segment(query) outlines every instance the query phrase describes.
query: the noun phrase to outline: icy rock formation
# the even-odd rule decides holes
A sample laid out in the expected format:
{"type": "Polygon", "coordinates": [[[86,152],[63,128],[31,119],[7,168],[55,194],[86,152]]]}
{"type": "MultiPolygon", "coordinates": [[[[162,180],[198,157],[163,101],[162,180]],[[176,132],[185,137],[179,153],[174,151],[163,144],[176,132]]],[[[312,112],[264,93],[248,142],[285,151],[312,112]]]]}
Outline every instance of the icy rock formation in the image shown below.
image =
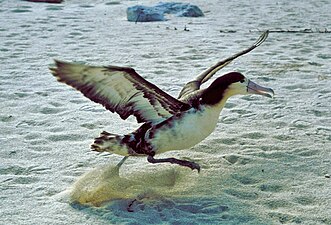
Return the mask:
{"type": "Polygon", "coordinates": [[[173,2],[163,3],[162,2],[154,6],[154,7],[166,14],[175,14],[176,16],[183,17],[197,17],[204,16],[203,12],[201,10],[198,6],[189,4],[190,3],[177,3],[173,2]]]}
{"type": "Polygon", "coordinates": [[[140,5],[135,5],[137,6],[128,7],[127,10],[127,17],[128,21],[139,22],[144,22],[159,21],[163,21],[165,20],[164,13],[153,7],[149,7],[140,5]]]}
{"type": "Polygon", "coordinates": [[[166,20],[165,16],[163,15],[168,14],[175,14],[176,16],[183,17],[197,17],[204,16],[203,12],[201,10],[198,6],[189,4],[190,3],[179,3],[171,2],[163,3],[161,2],[154,6],[150,7],[139,5],[133,6],[128,8],[127,11],[127,17],[128,21],[141,22],[159,21],[163,21],[166,20]]]}

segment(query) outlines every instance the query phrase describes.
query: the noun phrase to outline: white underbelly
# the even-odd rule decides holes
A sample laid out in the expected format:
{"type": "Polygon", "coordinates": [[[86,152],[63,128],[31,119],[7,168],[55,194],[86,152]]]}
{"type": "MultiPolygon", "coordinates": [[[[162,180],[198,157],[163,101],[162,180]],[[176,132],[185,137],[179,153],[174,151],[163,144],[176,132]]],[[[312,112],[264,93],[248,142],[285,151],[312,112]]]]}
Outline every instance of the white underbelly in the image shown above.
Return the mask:
{"type": "Polygon", "coordinates": [[[170,123],[166,123],[156,131],[151,142],[157,154],[171,150],[176,150],[187,149],[199,143],[203,140],[213,132],[216,126],[219,116],[221,109],[217,109],[210,107],[205,107],[200,110],[192,109],[186,112],[178,119],[173,119],[170,123]]]}

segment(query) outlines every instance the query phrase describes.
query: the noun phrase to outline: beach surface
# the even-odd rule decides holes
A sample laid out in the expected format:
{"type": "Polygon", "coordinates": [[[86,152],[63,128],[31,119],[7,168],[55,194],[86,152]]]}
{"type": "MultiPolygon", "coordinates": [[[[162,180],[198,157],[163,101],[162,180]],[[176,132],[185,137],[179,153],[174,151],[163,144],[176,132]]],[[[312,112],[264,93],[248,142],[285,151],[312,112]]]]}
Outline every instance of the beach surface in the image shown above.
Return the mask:
{"type": "Polygon", "coordinates": [[[205,16],[197,18],[167,16],[168,21],[143,23],[127,22],[126,8],[137,4],[154,5],[159,1],[66,0],[61,4],[36,3],[14,0],[0,0],[0,187],[0,224],[227,224],[331,224],[331,32],[331,2],[322,0],[281,1],[209,1],[195,0],[189,2],[200,7],[205,16]],[[201,165],[201,173],[175,165],[152,165],[144,158],[129,158],[118,172],[115,166],[122,158],[118,155],[92,153],[89,146],[102,130],[119,134],[129,133],[139,126],[132,117],[124,121],[68,86],[57,82],[48,69],[55,59],[98,65],[131,66],[145,78],[173,96],[177,96],[183,85],[214,63],[250,46],[264,30],[270,30],[269,38],[254,51],[236,60],[214,76],[219,76],[230,71],[239,71],[258,84],[273,88],[276,94],[273,99],[256,96],[237,96],[229,99],[220,117],[216,130],[203,142],[188,150],[168,152],[157,157],[174,157],[192,160],[201,165]]]}

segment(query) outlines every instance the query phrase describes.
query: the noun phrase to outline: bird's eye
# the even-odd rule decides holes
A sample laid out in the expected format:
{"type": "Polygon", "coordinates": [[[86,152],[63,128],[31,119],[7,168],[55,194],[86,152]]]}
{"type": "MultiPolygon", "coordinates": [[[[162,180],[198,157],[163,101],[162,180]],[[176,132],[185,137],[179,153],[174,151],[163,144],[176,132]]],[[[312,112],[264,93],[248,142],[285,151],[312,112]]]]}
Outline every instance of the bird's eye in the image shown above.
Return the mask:
{"type": "Polygon", "coordinates": [[[240,83],[244,83],[246,81],[244,80],[240,80],[240,83]]]}

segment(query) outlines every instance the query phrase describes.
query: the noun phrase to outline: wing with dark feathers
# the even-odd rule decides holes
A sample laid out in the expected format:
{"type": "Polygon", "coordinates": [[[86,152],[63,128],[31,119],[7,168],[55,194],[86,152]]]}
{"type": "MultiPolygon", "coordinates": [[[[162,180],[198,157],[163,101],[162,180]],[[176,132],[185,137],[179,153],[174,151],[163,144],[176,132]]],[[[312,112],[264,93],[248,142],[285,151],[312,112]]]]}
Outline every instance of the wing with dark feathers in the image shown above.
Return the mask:
{"type": "Polygon", "coordinates": [[[144,79],[131,68],[111,66],[106,67],[92,66],[64,62],[55,60],[56,68],[50,68],[52,73],[58,80],[71,86],[83,93],[83,95],[95,102],[103,105],[106,109],[119,114],[122,119],[125,119],[132,115],[136,117],[138,122],[154,122],[171,117],[174,114],[188,108],[188,105],[176,99],[164,92],[156,86],[144,79]]]}
{"type": "Polygon", "coordinates": [[[237,58],[251,51],[260,45],[267,39],[269,33],[268,29],[267,31],[263,32],[259,38],[253,45],[246,49],[225,59],[221,61],[220,61],[206,70],[204,71],[195,78],[195,80],[189,82],[184,86],[179,95],[178,99],[186,103],[190,103],[192,96],[196,93],[201,93],[197,91],[199,90],[201,85],[210,79],[214,74],[237,58]]]}

